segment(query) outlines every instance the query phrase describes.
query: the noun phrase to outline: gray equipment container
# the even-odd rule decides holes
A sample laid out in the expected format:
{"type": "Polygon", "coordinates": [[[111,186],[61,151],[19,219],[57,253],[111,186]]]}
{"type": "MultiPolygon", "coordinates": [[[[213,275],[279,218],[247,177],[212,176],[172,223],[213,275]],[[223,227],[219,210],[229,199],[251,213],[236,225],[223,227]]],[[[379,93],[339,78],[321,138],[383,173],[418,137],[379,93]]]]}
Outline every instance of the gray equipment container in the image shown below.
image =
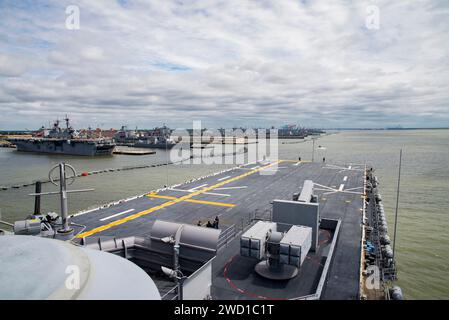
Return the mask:
{"type": "Polygon", "coordinates": [[[284,264],[294,265],[292,266],[300,267],[304,261],[311,247],[312,241],[312,228],[304,226],[292,226],[280,242],[280,262],[284,264]]]}
{"type": "Polygon", "coordinates": [[[14,234],[19,235],[36,235],[40,233],[41,229],[41,223],[40,219],[26,219],[28,220],[16,221],[14,224],[14,234]]]}
{"type": "Polygon", "coordinates": [[[265,246],[268,235],[272,232],[277,231],[277,227],[276,223],[272,222],[259,221],[252,227],[244,233],[241,237],[241,248],[240,252],[242,256],[250,257],[255,258],[260,260],[264,258],[265,252],[265,246]]]}

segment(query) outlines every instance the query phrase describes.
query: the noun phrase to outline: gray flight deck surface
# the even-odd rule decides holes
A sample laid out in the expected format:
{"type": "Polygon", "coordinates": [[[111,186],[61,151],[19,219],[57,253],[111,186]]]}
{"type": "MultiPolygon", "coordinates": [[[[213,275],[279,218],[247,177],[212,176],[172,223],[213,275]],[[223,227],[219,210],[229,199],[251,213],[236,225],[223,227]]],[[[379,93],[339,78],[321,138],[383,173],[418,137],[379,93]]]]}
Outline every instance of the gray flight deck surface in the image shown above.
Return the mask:
{"type": "MultiPolygon", "coordinates": [[[[291,200],[294,193],[300,192],[305,180],[313,180],[320,208],[320,217],[341,220],[340,230],[321,299],[358,299],[360,270],[360,260],[362,237],[361,224],[362,218],[364,175],[364,165],[337,165],[322,163],[311,163],[282,160],[277,164],[266,162],[261,162],[244,166],[173,188],[108,207],[75,216],[72,221],[87,227],[78,237],[88,237],[109,236],[122,237],[135,236],[148,237],[155,219],[196,224],[200,221],[204,224],[210,219],[211,223],[217,215],[220,219],[220,229],[234,224],[238,226],[252,218],[270,218],[271,201],[275,199],[291,200]]],[[[238,241],[233,241],[217,257],[215,262],[214,279],[212,294],[224,299],[291,298],[309,294],[318,280],[319,274],[316,265],[320,266],[320,248],[316,254],[318,260],[307,259],[302,268],[300,278],[304,279],[306,275],[311,274],[309,281],[298,281],[282,282],[263,291],[252,292],[250,287],[240,288],[237,269],[252,268],[255,263],[244,263],[239,255],[238,241]]],[[[251,284],[260,289],[263,279],[254,277],[251,284]]],[[[320,229],[320,241],[330,236],[320,229]]]]}

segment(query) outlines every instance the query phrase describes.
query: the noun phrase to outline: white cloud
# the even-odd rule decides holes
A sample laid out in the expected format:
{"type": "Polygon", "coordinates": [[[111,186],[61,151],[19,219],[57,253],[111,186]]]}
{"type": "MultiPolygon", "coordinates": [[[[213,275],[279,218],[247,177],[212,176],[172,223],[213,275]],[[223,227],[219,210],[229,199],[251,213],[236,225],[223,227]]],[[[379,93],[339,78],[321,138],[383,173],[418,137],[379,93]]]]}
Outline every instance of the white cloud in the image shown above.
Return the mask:
{"type": "Polygon", "coordinates": [[[22,59],[3,54],[0,53],[0,76],[9,77],[17,77],[21,75],[26,71],[28,67],[28,63],[22,59]]]}
{"type": "Polygon", "coordinates": [[[82,57],[89,60],[102,60],[104,59],[103,50],[102,48],[96,47],[86,47],[88,48],[84,48],[81,53],[82,57]]]}
{"type": "Polygon", "coordinates": [[[127,1],[122,6],[117,1],[86,1],[56,2],[45,7],[37,5],[31,8],[11,2],[0,8],[0,30],[9,31],[0,48],[0,110],[3,114],[0,127],[38,126],[66,113],[71,114],[79,126],[93,125],[91,118],[100,119],[106,126],[118,126],[123,123],[148,127],[164,123],[174,126],[187,125],[193,119],[200,119],[212,125],[275,125],[285,122],[299,122],[304,125],[331,126],[436,125],[449,125],[449,22],[446,18],[449,8],[446,1],[336,1],[165,1],[127,1]],[[65,7],[68,3],[80,6],[81,30],[65,30],[65,7]],[[369,30],[365,28],[366,6],[379,5],[381,25],[379,30],[369,30]],[[13,59],[18,53],[26,59],[13,59]]]}

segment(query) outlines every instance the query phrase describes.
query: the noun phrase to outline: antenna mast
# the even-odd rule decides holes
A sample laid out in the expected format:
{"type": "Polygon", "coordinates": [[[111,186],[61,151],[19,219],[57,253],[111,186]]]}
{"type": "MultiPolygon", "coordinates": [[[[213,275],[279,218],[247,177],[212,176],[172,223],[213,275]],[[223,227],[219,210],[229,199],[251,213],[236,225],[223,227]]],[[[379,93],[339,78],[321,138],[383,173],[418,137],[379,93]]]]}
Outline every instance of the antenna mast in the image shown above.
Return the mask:
{"type": "Polygon", "coordinates": [[[55,195],[60,195],[60,200],[61,212],[60,214],[62,222],[61,228],[57,230],[57,233],[62,234],[69,236],[73,235],[73,230],[69,224],[68,209],[67,198],[69,193],[74,193],[92,191],[95,189],[68,190],[67,189],[67,185],[71,185],[74,181],[76,176],[76,172],[74,168],[70,165],[63,162],[58,164],[51,168],[49,172],[49,179],[52,184],[59,187],[59,191],[53,192],[37,192],[33,194],[30,194],[30,196],[55,195]],[[52,176],[52,172],[59,168],[59,184],[52,176]],[[72,171],[72,175],[68,177],[67,174],[68,169],[72,171]],[[68,179],[70,181],[67,183],[68,179]]]}
{"type": "Polygon", "coordinates": [[[400,190],[401,168],[402,164],[402,149],[400,149],[399,166],[398,178],[397,189],[396,205],[395,214],[394,234],[393,251],[393,261],[394,261],[396,253],[395,247],[396,245],[397,226],[398,216],[398,209],[400,190]]]}

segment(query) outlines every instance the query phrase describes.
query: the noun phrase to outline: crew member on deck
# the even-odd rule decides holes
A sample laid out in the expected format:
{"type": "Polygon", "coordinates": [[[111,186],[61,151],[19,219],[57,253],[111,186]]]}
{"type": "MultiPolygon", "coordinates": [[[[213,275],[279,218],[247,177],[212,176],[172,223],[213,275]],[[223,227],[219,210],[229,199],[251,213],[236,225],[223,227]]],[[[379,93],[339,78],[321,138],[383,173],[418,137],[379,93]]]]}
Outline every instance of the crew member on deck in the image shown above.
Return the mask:
{"type": "Polygon", "coordinates": [[[218,230],[219,220],[218,216],[216,216],[214,221],[213,226],[216,230],[217,228],[218,230]]]}

